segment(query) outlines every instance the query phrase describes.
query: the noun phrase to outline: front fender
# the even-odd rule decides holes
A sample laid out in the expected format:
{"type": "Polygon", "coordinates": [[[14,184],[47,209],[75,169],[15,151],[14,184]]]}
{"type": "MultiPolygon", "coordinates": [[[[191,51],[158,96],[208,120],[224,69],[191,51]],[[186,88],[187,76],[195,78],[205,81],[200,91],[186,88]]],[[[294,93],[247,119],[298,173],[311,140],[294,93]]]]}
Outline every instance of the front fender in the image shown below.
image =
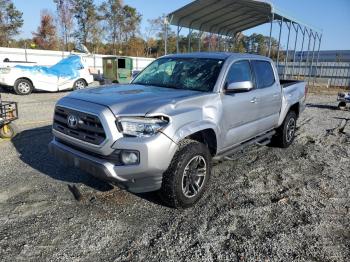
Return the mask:
{"type": "Polygon", "coordinates": [[[220,96],[215,95],[204,96],[181,103],[174,105],[170,105],[162,110],[166,116],[168,116],[170,120],[169,126],[162,131],[166,135],[176,143],[178,143],[185,138],[197,132],[208,129],[212,129],[215,133],[218,142],[221,132],[219,122],[221,118],[222,110],[220,96]]]}
{"type": "Polygon", "coordinates": [[[198,121],[192,122],[182,126],[176,130],[171,138],[175,143],[179,143],[180,141],[193,134],[207,129],[212,129],[214,132],[218,141],[218,132],[219,134],[218,126],[214,123],[207,120],[201,120],[203,121],[198,121]]]}

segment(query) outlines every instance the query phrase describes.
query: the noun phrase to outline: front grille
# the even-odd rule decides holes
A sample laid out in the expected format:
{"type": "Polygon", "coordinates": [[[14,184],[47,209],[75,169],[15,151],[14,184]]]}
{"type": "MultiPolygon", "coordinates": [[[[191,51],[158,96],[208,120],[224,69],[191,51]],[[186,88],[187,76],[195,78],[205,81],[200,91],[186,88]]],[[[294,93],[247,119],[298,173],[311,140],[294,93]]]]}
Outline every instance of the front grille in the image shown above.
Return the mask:
{"type": "Polygon", "coordinates": [[[86,142],[96,145],[100,145],[106,138],[105,132],[99,118],[97,116],[62,107],[56,107],[54,117],[53,128],[57,131],[72,137],[80,140],[86,142]],[[68,124],[68,119],[71,115],[76,121],[74,126],[68,124]]]}

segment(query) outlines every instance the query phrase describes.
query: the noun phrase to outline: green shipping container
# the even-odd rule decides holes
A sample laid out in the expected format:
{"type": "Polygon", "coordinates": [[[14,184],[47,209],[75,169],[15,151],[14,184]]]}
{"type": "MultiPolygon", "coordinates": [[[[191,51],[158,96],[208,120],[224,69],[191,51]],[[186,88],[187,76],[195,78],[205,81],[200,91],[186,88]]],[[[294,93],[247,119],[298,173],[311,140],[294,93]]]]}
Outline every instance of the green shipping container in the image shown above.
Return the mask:
{"type": "Polygon", "coordinates": [[[103,66],[104,78],[113,82],[118,83],[129,83],[131,80],[133,66],[133,62],[132,58],[122,57],[112,56],[110,57],[104,57],[103,60],[103,66]]]}

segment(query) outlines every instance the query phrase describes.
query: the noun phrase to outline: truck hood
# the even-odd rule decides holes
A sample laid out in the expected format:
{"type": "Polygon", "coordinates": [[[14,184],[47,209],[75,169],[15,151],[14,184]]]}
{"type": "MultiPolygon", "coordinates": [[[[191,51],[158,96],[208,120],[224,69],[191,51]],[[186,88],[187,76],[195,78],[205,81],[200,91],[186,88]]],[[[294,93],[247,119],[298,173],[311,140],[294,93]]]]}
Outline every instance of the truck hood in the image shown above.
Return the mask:
{"type": "MultiPolygon", "coordinates": [[[[134,85],[114,85],[88,89],[72,92],[68,97],[70,98],[89,102],[109,107],[116,116],[121,115],[137,115],[142,116],[157,110],[161,107],[170,107],[183,100],[188,98],[202,95],[204,92],[196,91],[175,89],[158,87],[154,86],[134,85]]],[[[166,113],[164,112],[156,112],[159,113],[166,113]]]]}

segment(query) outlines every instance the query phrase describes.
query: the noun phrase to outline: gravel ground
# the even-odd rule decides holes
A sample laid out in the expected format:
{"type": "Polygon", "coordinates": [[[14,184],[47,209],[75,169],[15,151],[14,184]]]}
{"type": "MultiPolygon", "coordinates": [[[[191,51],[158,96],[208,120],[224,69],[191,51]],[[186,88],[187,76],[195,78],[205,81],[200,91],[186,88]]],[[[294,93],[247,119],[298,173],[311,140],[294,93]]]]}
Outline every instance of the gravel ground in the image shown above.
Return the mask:
{"type": "Polygon", "coordinates": [[[79,171],[62,167],[48,154],[47,145],[51,138],[50,125],[55,101],[67,93],[50,94],[38,93],[23,97],[2,93],[3,99],[19,101],[21,118],[16,122],[22,132],[12,141],[0,140],[0,261],[7,261],[307,261],[350,261],[350,120],[343,133],[333,130],[342,122],[341,118],[350,118],[350,112],[336,110],[335,95],[309,94],[308,107],[300,119],[297,137],[294,144],[287,150],[265,147],[251,147],[246,152],[237,154],[232,159],[215,165],[209,191],[195,207],[187,210],[175,210],[162,206],[155,193],[139,195],[134,195],[99,181],[79,171]],[[79,201],[72,194],[74,185],[80,192],[79,201]]]}

